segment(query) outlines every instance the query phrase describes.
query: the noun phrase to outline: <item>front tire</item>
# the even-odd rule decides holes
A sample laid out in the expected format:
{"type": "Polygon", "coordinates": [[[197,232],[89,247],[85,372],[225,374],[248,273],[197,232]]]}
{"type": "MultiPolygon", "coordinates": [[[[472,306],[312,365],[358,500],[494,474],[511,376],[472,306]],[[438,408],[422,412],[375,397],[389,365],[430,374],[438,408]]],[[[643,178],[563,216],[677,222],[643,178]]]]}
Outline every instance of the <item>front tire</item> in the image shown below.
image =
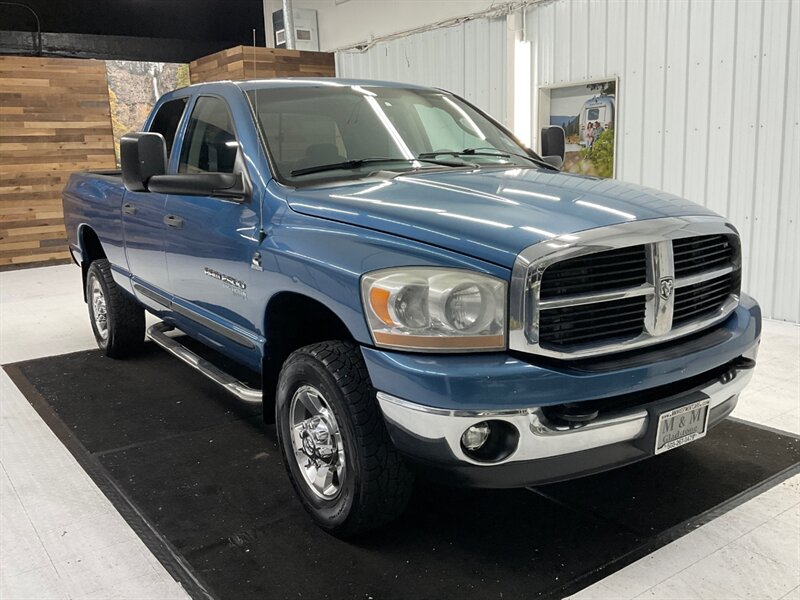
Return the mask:
{"type": "Polygon", "coordinates": [[[322,528],[336,536],[346,538],[377,528],[397,518],[407,506],[413,484],[413,477],[392,445],[360,352],[353,343],[329,340],[296,350],[285,362],[279,377],[276,401],[276,421],[280,447],[286,468],[293,485],[305,508],[322,528]]]}
{"type": "Polygon", "coordinates": [[[101,258],[92,262],[87,272],[86,283],[86,296],[92,328],[99,348],[104,351],[105,355],[114,358],[121,358],[129,356],[140,350],[144,343],[145,323],[144,309],[130,297],[114,282],[109,261],[101,258]]]}

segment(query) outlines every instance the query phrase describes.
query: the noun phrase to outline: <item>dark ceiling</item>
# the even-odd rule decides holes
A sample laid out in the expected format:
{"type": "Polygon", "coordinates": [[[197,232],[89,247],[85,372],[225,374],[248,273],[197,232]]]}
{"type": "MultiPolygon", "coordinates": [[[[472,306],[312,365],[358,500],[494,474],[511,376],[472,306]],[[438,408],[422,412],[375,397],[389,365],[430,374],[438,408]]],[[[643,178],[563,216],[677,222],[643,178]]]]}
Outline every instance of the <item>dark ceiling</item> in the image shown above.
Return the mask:
{"type": "MultiPolygon", "coordinates": [[[[197,40],[219,39],[230,40],[235,39],[251,43],[253,27],[263,37],[262,0],[20,0],[38,13],[44,31],[58,33],[78,33],[158,38],[177,38],[197,40]]],[[[31,30],[36,25],[33,17],[23,9],[0,5],[0,30],[31,30]]]]}
{"type": "MultiPolygon", "coordinates": [[[[262,0],[18,0],[37,12],[40,20],[45,54],[92,56],[99,58],[141,58],[142,53],[151,55],[158,50],[152,47],[155,40],[170,40],[162,46],[166,54],[180,54],[183,46],[186,57],[197,58],[204,54],[240,44],[252,45],[255,27],[257,45],[264,45],[264,26],[262,0]],[[131,56],[102,56],[111,52],[108,48],[127,48],[131,56]],[[113,41],[123,35],[121,44],[113,41]]],[[[12,35],[8,32],[30,32],[36,30],[36,21],[28,10],[0,2],[0,50],[6,53],[15,53],[9,45],[28,44],[28,40],[18,33],[12,35]]],[[[29,47],[30,53],[37,53],[36,47],[29,47]]],[[[176,56],[164,56],[165,60],[174,60],[176,56]]]]}

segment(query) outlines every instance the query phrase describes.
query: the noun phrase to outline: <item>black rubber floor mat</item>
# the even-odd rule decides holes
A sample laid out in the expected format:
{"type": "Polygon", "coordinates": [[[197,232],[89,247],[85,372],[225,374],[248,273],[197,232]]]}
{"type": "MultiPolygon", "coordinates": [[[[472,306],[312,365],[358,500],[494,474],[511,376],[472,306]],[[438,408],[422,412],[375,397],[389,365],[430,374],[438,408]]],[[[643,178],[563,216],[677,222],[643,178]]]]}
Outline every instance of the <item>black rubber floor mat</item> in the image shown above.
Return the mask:
{"type": "Polygon", "coordinates": [[[295,498],[277,452],[274,428],[263,424],[257,410],[237,404],[230,396],[178,361],[152,346],[138,358],[117,362],[90,351],[20,363],[5,367],[20,389],[177,580],[195,597],[246,598],[414,599],[560,597],[600,579],[795,472],[800,460],[800,442],[796,438],[728,419],[702,440],[633,466],[584,479],[527,490],[479,491],[448,489],[420,481],[408,512],[393,526],[354,542],[341,542],[316,529],[295,498]]]}

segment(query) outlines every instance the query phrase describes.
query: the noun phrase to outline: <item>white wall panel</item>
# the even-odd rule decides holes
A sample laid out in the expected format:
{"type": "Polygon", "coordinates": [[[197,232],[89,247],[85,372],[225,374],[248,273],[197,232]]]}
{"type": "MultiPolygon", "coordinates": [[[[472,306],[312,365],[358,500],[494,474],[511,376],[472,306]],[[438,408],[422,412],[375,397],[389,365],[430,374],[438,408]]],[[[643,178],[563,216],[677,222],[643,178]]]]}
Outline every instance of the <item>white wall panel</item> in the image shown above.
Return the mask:
{"type": "Polygon", "coordinates": [[[569,5],[569,25],[565,30],[569,32],[571,52],[566,55],[569,61],[569,73],[571,78],[586,79],[588,74],[588,55],[591,36],[590,19],[589,0],[576,0],[569,5]]]}
{"type": "MultiPolygon", "coordinates": [[[[553,28],[550,34],[553,38],[558,38],[567,48],[572,42],[573,36],[571,16],[571,3],[567,2],[557,2],[552,5],[554,14],[553,23],[553,28]]],[[[553,70],[556,75],[558,83],[566,80],[570,80],[571,52],[564,52],[561,46],[556,46],[553,53],[553,70]]]]}
{"type": "Polygon", "coordinates": [[[734,134],[732,126],[735,77],[735,60],[737,29],[737,10],[727,10],[728,0],[715,0],[714,21],[712,27],[712,65],[709,85],[710,89],[708,135],[708,160],[704,194],[706,198],[706,205],[720,214],[729,214],[730,183],[729,178],[730,171],[731,150],[734,139],[734,134]]]}
{"type": "MultiPolygon", "coordinates": [[[[303,8],[316,10],[318,14],[319,36],[322,51],[332,51],[365,43],[368,40],[411,30],[432,24],[484,11],[501,2],[489,0],[350,0],[342,2],[331,0],[292,0],[295,9],[303,8]]],[[[281,0],[268,0],[274,10],[281,8],[281,0]]]]}
{"type": "Polygon", "coordinates": [[[605,72],[605,66],[607,59],[607,46],[604,42],[604,36],[597,36],[591,35],[590,27],[592,30],[601,28],[604,31],[608,31],[608,18],[611,7],[608,3],[594,3],[589,0],[584,0],[586,3],[586,12],[588,16],[586,37],[587,39],[587,62],[585,78],[589,77],[592,72],[605,72]]]}
{"type": "MultiPolygon", "coordinates": [[[[750,196],[744,200],[750,205],[752,220],[750,241],[752,249],[749,259],[747,283],[750,289],[773,288],[773,271],[771,262],[763,261],[760,253],[754,249],[773,249],[772,259],[781,249],[776,244],[780,211],[782,167],[780,155],[786,130],[785,116],[797,117],[797,112],[800,108],[795,103],[789,116],[785,110],[787,86],[790,75],[787,70],[788,63],[787,48],[789,32],[790,0],[769,0],[770,7],[762,12],[761,29],[758,111],[754,162],[755,168],[754,188],[750,196]]],[[[796,189],[793,193],[795,203],[800,201],[800,195],[796,189]]],[[[795,163],[790,169],[797,169],[799,164],[795,163]]],[[[795,72],[792,77],[796,79],[799,75],[795,72]]],[[[793,1],[795,10],[800,9],[793,1]]]]}
{"type": "Polygon", "coordinates": [[[644,185],[660,189],[664,188],[663,178],[665,114],[667,98],[665,94],[667,67],[667,38],[665,24],[668,17],[669,4],[667,0],[657,0],[647,3],[646,28],[644,32],[647,41],[644,60],[644,95],[641,134],[641,147],[646,149],[642,154],[640,166],[640,181],[644,185]]]}
{"type": "Polygon", "coordinates": [[[730,183],[728,215],[741,232],[743,239],[744,276],[743,287],[749,289],[751,253],[760,251],[752,245],[753,204],[752,199],[756,174],[757,130],[759,118],[759,92],[761,67],[760,60],[762,37],[762,22],[763,5],[759,2],[741,2],[738,7],[737,30],[735,60],[735,75],[731,127],[734,139],[730,150],[729,175],[730,183]]]}
{"type": "MultiPolygon", "coordinates": [[[[644,98],[646,89],[645,58],[647,47],[646,39],[647,23],[647,2],[632,2],[628,4],[625,32],[626,51],[625,56],[625,68],[620,77],[620,95],[629,98],[633,97],[644,98]]],[[[627,161],[618,162],[616,172],[618,177],[626,180],[640,182],[641,178],[643,143],[642,132],[645,121],[645,101],[626,103],[623,127],[618,133],[623,144],[629,151],[627,161]]]]}
{"type": "MultiPolygon", "coordinates": [[[[671,1],[668,7],[667,20],[665,25],[667,38],[665,100],[663,144],[662,180],[663,184],[661,189],[676,194],[682,194],[684,175],[684,154],[686,146],[684,137],[687,106],[688,79],[687,72],[689,41],[688,33],[691,16],[691,4],[687,2],[679,2],[671,1]]],[[[628,103],[636,104],[642,101],[633,94],[627,94],[628,103]]],[[[626,162],[627,150],[621,147],[620,158],[622,162],[626,162]]]]}
{"type": "Polygon", "coordinates": [[[684,154],[684,174],[682,182],[681,195],[690,198],[706,198],[705,188],[707,167],[707,154],[710,149],[707,143],[709,132],[709,121],[712,30],[714,6],[712,1],[694,2],[690,7],[687,66],[686,110],[684,128],[685,149],[684,154]]]}
{"type": "Polygon", "coordinates": [[[676,193],[707,206],[729,217],[742,233],[744,252],[744,288],[761,302],[765,316],[800,322],[800,255],[798,223],[800,211],[800,1],[783,0],[558,0],[528,8],[526,16],[533,66],[532,92],[536,98],[539,86],[561,85],[588,79],[619,77],[617,169],[618,178],[676,193]]]}
{"type": "Polygon", "coordinates": [[[784,133],[782,149],[776,149],[775,156],[779,153],[783,158],[781,165],[781,177],[780,202],[778,206],[778,229],[775,243],[776,253],[771,262],[773,273],[772,279],[773,293],[773,310],[775,314],[796,315],[799,282],[796,275],[800,272],[800,247],[798,225],[800,221],[800,142],[800,117],[797,112],[800,104],[800,32],[800,9],[793,5],[787,23],[790,31],[786,62],[787,73],[785,102],[783,119],[784,133]],[[795,277],[787,275],[794,273],[795,277]]]}
{"type": "Polygon", "coordinates": [[[480,19],[466,22],[456,26],[438,29],[376,44],[365,52],[336,52],[337,73],[338,77],[390,80],[444,88],[464,97],[502,122],[506,122],[507,67],[506,52],[506,19],[480,19]]]}
{"type": "Polygon", "coordinates": [[[590,77],[603,77],[609,73],[620,74],[624,72],[626,55],[626,43],[625,32],[627,20],[627,2],[599,2],[593,1],[589,6],[605,5],[607,9],[607,26],[602,30],[606,35],[593,36],[593,46],[603,45],[606,60],[603,68],[598,68],[590,73],[590,77]],[[614,40],[613,44],[609,40],[614,40]]]}

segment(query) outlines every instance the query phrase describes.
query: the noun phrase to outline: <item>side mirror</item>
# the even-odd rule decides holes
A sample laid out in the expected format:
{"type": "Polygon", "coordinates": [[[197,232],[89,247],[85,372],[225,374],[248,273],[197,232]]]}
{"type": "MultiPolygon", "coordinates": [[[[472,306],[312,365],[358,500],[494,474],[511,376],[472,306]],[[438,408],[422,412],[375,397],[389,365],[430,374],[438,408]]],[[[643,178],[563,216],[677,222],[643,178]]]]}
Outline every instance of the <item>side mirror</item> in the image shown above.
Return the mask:
{"type": "Polygon", "coordinates": [[[120,139],[120,158],[123,183],[127,190],[135,192],[148,192],[148,182],[152,176],[162,176],[166,173],[167,165],[167,153],[165,140],[162,135],[157,133],[138,132],[127,134],[120,139]]]}
{"type": "Polygon", "coordinates": [[[564,129],[559,126],[550,126],[541,130],[541,144],[542,156],[546,162],[560,169],[563,164],[565,156],[566,137],[564,129]]]}
{"type": "Polygon", "coordinates": [[[245,199],[249,192],[246,181],[241,173],[224,173],[213,172],[209,173],[200,173],[169,175],[155,175],[148,182],[148,189],[153,192],[166,194],[198,196],[210,196],[238,200],[245,199]]]}

